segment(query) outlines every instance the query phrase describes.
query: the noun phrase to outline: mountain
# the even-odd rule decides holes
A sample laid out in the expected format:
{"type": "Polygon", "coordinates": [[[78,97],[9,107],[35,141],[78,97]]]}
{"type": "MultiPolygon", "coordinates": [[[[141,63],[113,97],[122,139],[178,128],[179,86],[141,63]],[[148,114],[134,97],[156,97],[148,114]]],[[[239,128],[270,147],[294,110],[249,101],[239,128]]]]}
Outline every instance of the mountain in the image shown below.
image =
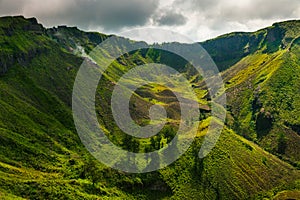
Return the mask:
{"type": "Polygon", "coordinates": [[[246,56],[222,74],[227,85],[227,93],[229,97],[229,104],[234,121],[231,125],[235,130],[245,137],[254,141],[271,153],[275,154],[297,167],[299,164],[300,152],[298,151],[300,143],[299,120],[299,109],[298,105],[299,99],[298,91],[299,87],[297,75],[299,71],[299,62],[300,56],[299,52],[300,30],[300,21],[288,21],[290,22],[276,23],[271,27],[261,30],[265,32],[265,38],[260,41],[262,45],[255,53],[246,56]]]}
{"type": "MultiPolygon", "coordinates": [[[[72,114],[72,90],[76,75],[85,57],[99,44],[111,36],[105,34],[84,32],[74,27],[60,26],[56,28],[46,29],[33,18],[27,19],[21,16],[0,18],[0,106],[0,199],[154,199],[284,199],[296,199],[300,197],[299,149],[299,101],[297,92],[299,89],[297,73],[299,68],[300,21],[292,21],[277,23],[270,27],[253,33],[232,33],[201,43],[214,60],[222,73],[228,99],[228,111],[226,125],[216,146],[207,157],[200,159],[198,154],[210,121],[210,98],[200,76],[196,77],[190,65],[185,61],[168,52],[155,49],[155,45],[148,48],[132,52],[119,58],[108,68],[98,86],[96,97],[96,109],[99,123],[108,130],[107,136],[117,145],[132,151],[141,152],[158,149],[173,137],[178,127],[180,112],[174,94],[157,83],[139,88],[130,102],[132,109],[132,117],[139,124],[147,124],[149,118],[148,108],[156,102],[165,106],[171,120],[158,136],[148,139],[128,138],[116,125],[110,109],[111,97],[114,85],[124,73],[138,65],[154,62],[166,64],[175,68],[188,78],[198,97],[201,110],[200,125],[197,136],[189,150],[179,159],[169,166],[158,171],[144,174],[129,174],[109,168],[94,159],[81,142],[74,125],[72,114]]],[[[163,45],[173,45],[180,48],[186,44],[172,43],[163,45]]],[[[136,43],[123,38],[119,39],[125,42],[136,43]]]]}

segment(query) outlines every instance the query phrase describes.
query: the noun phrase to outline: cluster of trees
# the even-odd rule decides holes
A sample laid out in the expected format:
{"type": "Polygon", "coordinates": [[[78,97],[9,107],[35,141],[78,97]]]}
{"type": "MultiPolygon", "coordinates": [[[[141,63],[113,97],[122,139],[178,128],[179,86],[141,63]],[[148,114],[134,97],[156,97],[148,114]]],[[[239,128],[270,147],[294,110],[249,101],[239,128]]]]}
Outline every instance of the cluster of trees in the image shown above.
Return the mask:
{"type": "Polygon", "coordinates": [[[121,143],[123,148],[131,152],[136,152],[134,153],[143,152],[150,152],[161,149],[162,148],[167,144],[171,142],[174,137],[175,137],[176,133],[175,129],[171,126],[166,126],[160,133],[155,136],[151,137],[149,140],[149,144],[147,145],[142,146],[140,140],[136,138],[126,134],[125,135],[123,138],[121,143]]]}
{"type": "MultiPolygon", "coordinates": [[[[121,141],[122,147],[128,151],[136,153],[141,152],[152,152],[158,150],[162,148],[167,144],[173,145],[169,154],[170,158],[168,159],[173,159],[173,156],[177,155],[177,145],[176,141],[171,143],[172,139],[174,138],[176,134],[175,129],[171,126],[166,126],[158,135],[154,136],[149,139],[149,143],[146,145],[142,145],[139,139],[126,134],[124,136],[121,141]]],[[[82,177],[88,179],[92,182],[93,186],[102,179],[103,175],[103,171],[99,168],[99,164],[97,164],[97,161],[92,159],[88,159],[83,167],[82,177]]],[[[160,158],[158,154],[153,154],[153,156],[146,158],[148,165],[147,167],[155,168],[159,167],[160,163],[160,158]]],[[[125,162],[130,162],[126,164],[135,165],[135,157],[131,157],[125,162]]],[[[130,166],[133,167],[135,166],[130,166]]]]}

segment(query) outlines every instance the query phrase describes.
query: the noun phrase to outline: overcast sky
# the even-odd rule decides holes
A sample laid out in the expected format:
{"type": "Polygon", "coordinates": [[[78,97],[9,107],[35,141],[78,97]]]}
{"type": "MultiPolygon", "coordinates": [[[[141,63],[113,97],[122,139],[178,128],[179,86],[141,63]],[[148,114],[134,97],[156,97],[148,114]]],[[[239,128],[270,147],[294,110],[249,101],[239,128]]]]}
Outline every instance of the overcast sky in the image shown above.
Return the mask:
{"type": "Polygon", "coordinates": [[[201,41],[212,38],[225,33],[236,31],[254,31],[264,27],[272,25],[274,22],[292,19],[300,19],[300,0],[160,0],[61,0],[0,0],[0,15],[23,15],[27,17],[35,16],[41,23],[48,27],[64,24],[72,26],[77,26],[84,30],[90,30],[102,32],[109,34],[119,34],[124,31],[136,28],[148,27],[161,28],[174,31],[187,36],[195,41],[201,41]]]}

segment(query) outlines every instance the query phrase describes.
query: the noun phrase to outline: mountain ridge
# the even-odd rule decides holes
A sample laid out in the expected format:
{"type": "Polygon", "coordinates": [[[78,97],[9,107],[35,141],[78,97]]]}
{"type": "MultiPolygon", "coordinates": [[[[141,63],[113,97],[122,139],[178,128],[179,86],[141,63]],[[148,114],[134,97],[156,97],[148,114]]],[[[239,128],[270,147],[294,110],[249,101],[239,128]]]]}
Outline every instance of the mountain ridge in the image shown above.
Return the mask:
{"type": "MultiPolygon", "coordinates": [[[[3,72],[0,78],[0,145],[0,180],[0,197],[9,199],[17,197],[43,199],[53,199],[57,198],[72,199],[82,198],[89,199],[105,198],[124,199],[180,199],[184,198],[217,199],[273,198],[281,192],[289,194],[300,190],[299,168],[296,167],[299,159],[291,156],[299,154],[295,151],[289,153],[296,145],[291,143],[292,139],[288,136],[272,139],[272,131],[277,133],[278,127],[282,128],[282,122],[272,122],[272,127],[276,126],[274,130],[265,129],[259,139],[255,138],[260,134],[253,125],[257,126],[258,119],[268,120],[269,112],[274,116],[269,108],[276,108],[279,103],[269,106],[268,95],[278,94],[276,84],[280,84],[280,80],[290,80],[297,65],[298,40],[293,30],[282,36],[280,27],[286,23],[274,25],[275,33],[271,32],[269,37],[260,33],[254,37],[253,47],[249,46],[249,52],[245,55],[244,48],[250,39],[244,40],[241,35],[231,58],[223,53],[219,62],[216,58],[223,49],[217,49],[212,56],[222,72],[229,96],[229,112],[224,131],[214,150],[204,159],[198,159],[198,153],[210,119],[209,113],[202,113],[198,136],[189,150],[178,160],[167,168],[148,174],[126,174],[109,168],[94,160],[81,143],[74,126],[71,114],[71,101],[72,87],[78,70],[83,60],[82,53],[88,53],[97,45],[109,36],[97,33],[86,33],[75,28],[61,27],[50,29],[39,29],[34,19],[27,20],[21,17],[0,18],[0,65],[3,72]],[[261,91],[255,92],[260,83],[273,84],[269,87],[261,86],[267,95],[261,95],[261,91]],[[287,153],[278,152],[277,145],[286,143],[287,153]],[[283,39],[293,37],[294,41],[286,40],[290,47],[283,48],[283,39]],[[278,64],[276,58],[292,63],[288,65],[278,64]],[[288,71],[287,76],[280,77],[279,69],[288,71]],[[275,152],[265,144],[269,141],[274,144],[275,152]],[[261,112],[258,101],[262,102],[265,111],[261,112]],[[249,80],[253,82],[253,87],[247,90],[249,80]],[[241,102],[234,100],[240,96],[241,102]],[[239,108],[245,109],[241,115],[239,108]],[[250,133],[239,129],[250,130],[250,133]],[[267,92],[274,90],[274,94],[267,92]],[[256,109],[252,110],[252,104],[256,109]]],[[[116,127],[109,109],[111,92],[115,81],[129,69],[142,63],[161,62],[175,67],[188,77],[197,90],[197,94],[203,106],[210,106],[206,91],[196,87],[201,84],[201,77],[194,77],[190,65],[166,52],[152,50],[151,45],[149,50],[133,52],[121,58],[107,69],[103,81],[99,83],[96,106],[100,124],[105,125],[111,132],[108,137],[123,148],[125,141],[133,145],[137,141],[126,138],[116,127]]],[[[176,102],[169,91],[160,86],[151,85],[136,91],[136,97],[132,99],[132,106],[140,104],[135,116],[140,124],[148,120],[148,106],[153,104],[152,98],[157,97],[158,102],[170,101],[174,104],[167,107],[168,112],[173,113],[174,119],[162,133],[153,140],[153,148],[162,145],[174,134],[171,127],[176,128],[177,111],[176,102]]],[[[210,42],[203,45],[209,53],[214,50],[216,41],[210,42]]],[[[142,140],[139,151],[144,151],[142,144],[152,148],[150,141],[142,140]]],[[[223,46],[227,50],[231,40],[230,36],[223,46]]],[[[282,119],[286,114],[280,114],[275,119],[282,119]]],[[[297,77],[294,77],[292,86],[296,85],[297,77]]],[[[286,121],[298,125],[288,117],[286,121]]],[[[290,88],[289,84],[284,82],[284,86],[290,88]]],[[[282,131],[284,135],[290,133],[282,131]]],[[[290,135],[294,137],[295,131],[290,135]]]]}

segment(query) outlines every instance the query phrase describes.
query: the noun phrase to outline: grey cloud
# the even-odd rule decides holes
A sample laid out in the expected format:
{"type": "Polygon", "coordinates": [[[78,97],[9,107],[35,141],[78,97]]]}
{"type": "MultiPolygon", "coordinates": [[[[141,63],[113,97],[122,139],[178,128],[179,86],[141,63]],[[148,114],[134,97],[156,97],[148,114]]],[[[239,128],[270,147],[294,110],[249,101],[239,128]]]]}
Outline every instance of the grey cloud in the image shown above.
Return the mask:
{"type": "Polygon", "coordinates": [[[173,6],[174,8],[179,7],[181,7],[188,11],[192,12],[195,11],[199,11],[212,10],[216,8],[217,6],[222,0],[176,0],[173,2],[173,6]]]}
{"type": "Polygon", "coordinates": [[[157,18],[155,21],[158,25],[167,25],[171,26],[176,25],[183,25],[185,24],[187,20],[186,17],[179,13],[169,12],[167,12],[167,13],[157,18]]]}
{"type": "Polygon", "coordinates": [[[272,20],[275,21],[287,19],[300,17],[299,13],[296,17],[297,9],[300,8],[300,0],[247,0],[243,1],[235,0],[175,0],[172,6],[174,7],[181,7],[185,9],[185,13],[196,13],[199,20],[199,24],[206,26],[213,30],[219,30],[223,29],[230,24],[235,24],[246,25],[250,22],[254,20],[264,21],[268,21],[272,20]]]}
{"type": "Polygon", "coordinates": [[[71,25],[75,25],[82,29],[90,29],[116,33],[123,28],[138,26],[144,26],[152,22],[156,26],[172,26],[172,28],[178,28],[175,26],[181,26],[177,29],[188,34],[201,35],[203,30],[208,35],[218,33],[224,33],[234,31],[242,31],[255,30],[271,24],[273,22],[300,17],[300,0],[166,0],[162,3],[157,0],[149,0],[145,1],[139,0],[43,0],[0,0],[0,15],[18,15],[22,14],[28,17],[36,16],[40,22],[47,26],[52,26],[62,24],[71,25]]]}
{"type": "Polygon", "coordinates": [[[252,18],[261,19],[281,17],[291,17],[292,13],[300,7],[300,0],[247,0],[243,1],[235,0],[175,0],[172,7],[183,7],[186,12],[197,12],[205,16],[211,20],[211,17],[218,18],[224,18],[236,20],[243,19],[254,19],[252,18]]]}
{"type": "MultiPolygon", "coordinates": [[[[211,13],[215,15],[215,18],[221,18],[234,20],[257,19],[264,19],[283,18],[292,17],[293,12],[300,7],[300,0],[251,0],[241,1],[219,0],[213,0],[214,2],[212,9],[207,11],[206,14],[211,13]]],[[[204,0],[204,2],[206,1],[208,0],[204,0]]],[[[193,1],[195,0],[190,0],[193,1]]]]}
{"type": "Polygon", "coordinates": [[[1,16],[6,15],[11,15],[20,14],[22,11],[24,5],[24,1],[20,0],[11,1],[7,0],[0,0],[0,14],[1,16]]]}
{"type": "MultiPolygon", "coordinates": [[[[60,1],[54,0],[52,6],[50,1],[46,1],[52,9],[48,10],[48,7],[42,5],[44,1],[36,0],[26,0],[27,4],[19,5],[17,9],[22,10],[24,15],[36,16],[43,23],[47,25],[54,25],[63,23],[70,25],[77,25],[82,28],[97,27],[102,27],[108,30],[117,30],[124,27],[142,25],[146,24],[158,7],[158,0],[150,0],[146,1],[134,0],[121,0],[123,1],[115,0],[74,0],[60,1]]],[[[1,11],[1,15],[6,12],[11,1],[9,0],[2,0],[0,3],[1,11]]]]}
{"type": "Polygon", "coordinates": [[[72,15],[73,12],[67,14],[73,17],[71,20],[76,23],[81,22],[81,25],[86,26],[92,26],[101,25],[107,29],[117,29],[121,27],[128,26],[143,25],[149,20],[150,16],[154,13],[158,6],[158,1],[156,0],[145,1],[135,0],[121,0],[123,1],[113,0],[107,1],[103,0],[97,1],[95,4],[95,1],[87,1],[79,0],[76,9],[76,15],[72,15]]]}
{"type": "Polygon", "coordinates": [[[300,7],[300,1],[298,0],[254,0],[250,3],[243,6],[230,7],[232,8],[224,6],[222,9],[221,16],[224,16],[225,19],[242,21],[252,19],[267,19],[288,18],[293,17],[293,15],[294,11],[300,7]]]}

